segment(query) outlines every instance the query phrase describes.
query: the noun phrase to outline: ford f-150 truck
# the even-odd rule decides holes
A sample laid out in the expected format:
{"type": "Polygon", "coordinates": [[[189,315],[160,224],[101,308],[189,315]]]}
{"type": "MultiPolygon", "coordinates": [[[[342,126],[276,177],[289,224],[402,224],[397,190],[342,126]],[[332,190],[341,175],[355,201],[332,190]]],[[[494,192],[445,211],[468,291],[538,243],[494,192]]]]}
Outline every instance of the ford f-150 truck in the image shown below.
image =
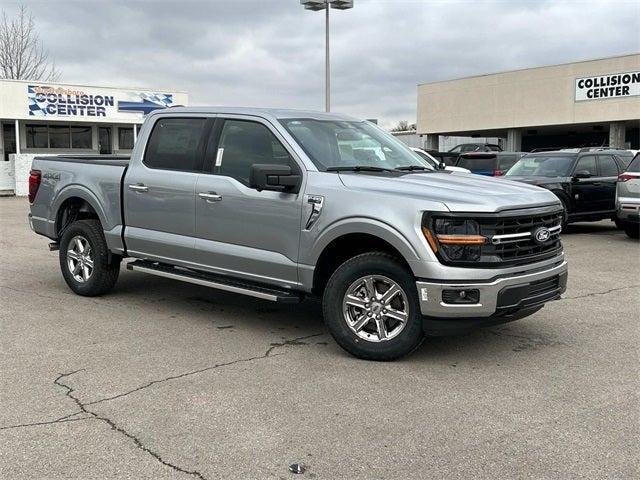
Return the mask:
{"type": "Polygon", "coordinates": [[[298,111],[238,108],[171,108],[149,114],[130,157],[35,157],[30,176],[30,224],[34,231],[51,239],[50,249],[58,249],[61,272],[68,286],[78,295],[98,296],[114,288],[122,259],[128,258],[128,269],[278,302],[298,302],[309,294],[321,297],[325,323],[338,344],[352,354],[364,359],[389,360],[411,353],[428,335],[442,335],[527,317],[565,292],[568,269],[560,239],[562,207],[554,193],[534,186],[430,168],[406,146],[371,123],[336,114],[298,111]]]}

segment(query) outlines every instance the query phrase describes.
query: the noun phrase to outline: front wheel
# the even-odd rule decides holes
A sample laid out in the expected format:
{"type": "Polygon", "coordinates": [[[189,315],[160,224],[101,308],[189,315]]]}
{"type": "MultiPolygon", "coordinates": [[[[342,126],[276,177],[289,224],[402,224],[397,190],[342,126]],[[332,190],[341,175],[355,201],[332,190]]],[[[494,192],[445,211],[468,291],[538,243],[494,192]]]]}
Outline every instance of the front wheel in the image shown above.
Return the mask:
{"type": "Polygon", "coordinates": [[[63,233],[60,243],[59,258],[61,271],[67,284],[75,294],[86,296],[94,296],[101,295],[111,290],[115,284],[119,275],[120,257],[111,255],[106,243],[100,222],[92,219],[75,221],[63,233]]]}
{"type": "Polygon", "coordinates": [[[353,355],[362,359],[388,361],[407,355],[416,349],[424,339],[420,308],[415,281],[411,273],[394,256],[381,252],[369,252],[349,259],[334,272],[326,286],[323,298],[323,307],[324,319],[333,337],[340,346],[353,355]]]}

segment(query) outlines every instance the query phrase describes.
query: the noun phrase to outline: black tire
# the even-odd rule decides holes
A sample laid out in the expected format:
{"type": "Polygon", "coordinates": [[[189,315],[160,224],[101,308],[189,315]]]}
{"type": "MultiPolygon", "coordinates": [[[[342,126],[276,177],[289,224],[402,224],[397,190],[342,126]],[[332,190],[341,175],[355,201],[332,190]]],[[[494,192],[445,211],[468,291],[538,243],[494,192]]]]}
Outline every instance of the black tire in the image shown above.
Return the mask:
{"type": "Polygon", "coordinates": [[[624,230],[625,228],[625,224],[616,217],[613,217],[612,220],[615,224],[617,229],[620,230],[624,230]]]}
{"type": "MultiPolygon", "coordinates": [[[[106,293],[113,288],[118,278],[121,257],[110,254],[106,243],[101,225],[98,220],[89,219],[76,221],[65,230],[60,241],[59,260],[62,274],[67,284],[74,293],[83,296],[98,296],[106,293]],[[76,238],[82,243],[85,239],[90,248],[92,264],[91,270],[86,280],[79,280],[70,269],[69,259],[77,263],[70,255],[69,250],[74,248],[76,244],[76,238]],[[69,245],[73,239],[75,245],[69,245]]],[[[82,268],[77,276],[83,277],[82,268]]]]}
{"type": "Polygon", "coordinates": [[[625,224],[624,226],[624,230],[627,236],[633,239],[639,239],[640,237],[640,225],[638,224],[625,224]]]}
{"type": "MultiPolygon", "coordinates": [[[[342,264],[331,276],[326,286],[323,297],[323,310],[324,320],[330,332],[338,344],[349,353],[361,359],[381,361],[389,361],[408,355],[421,345],[425,336],[423,328],[418,295],[414,277],[395,257],[383,252],[369,252],[353,257],[342,264]],[[355,282],[369,275],[384,277],[391,280],[401,289],[404,296],[399,299],[406,315],[406,323],[393,338],[376,342],[361,338],[350,328],[343,312],[343,301],[348,290],[355,282]]],[[[370,325],[377,325],[373,318],[370,325]]]]}

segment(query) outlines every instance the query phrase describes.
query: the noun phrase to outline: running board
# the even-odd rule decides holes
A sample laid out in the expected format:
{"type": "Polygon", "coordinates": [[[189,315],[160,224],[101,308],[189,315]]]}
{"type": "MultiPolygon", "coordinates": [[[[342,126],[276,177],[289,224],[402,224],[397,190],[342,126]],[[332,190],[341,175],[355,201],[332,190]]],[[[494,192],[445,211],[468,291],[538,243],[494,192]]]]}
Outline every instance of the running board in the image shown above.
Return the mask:
{"type": "Polygon", "coordinates": [[[142,272],[162,277],[173,279],[217,289],[229,292],[241,294],[270,301],[282,303],[297,303],[301,302],[303,298],[303,294],[283,289],[279,289],[224,276],[174,267],[154,262],[142,260],[138,260],[133,262],[128,263],[126,267],[129,270],[142,272]]]}

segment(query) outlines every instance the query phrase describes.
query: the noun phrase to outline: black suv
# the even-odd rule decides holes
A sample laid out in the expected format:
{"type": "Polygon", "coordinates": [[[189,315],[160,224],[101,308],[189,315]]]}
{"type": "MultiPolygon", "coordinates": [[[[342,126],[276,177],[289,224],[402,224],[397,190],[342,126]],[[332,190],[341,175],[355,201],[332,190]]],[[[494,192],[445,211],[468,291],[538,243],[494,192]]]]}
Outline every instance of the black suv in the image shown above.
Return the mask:
{"type": "Polygon", "coordinates": [[[565,149],[557,151],[549,151],[528,154],[521,158],[505,175],[505,179],[519,181],[549,189],[557,195],[565,209],[563,225],[578,221],[596,221],[609,218],[615,221],[615,196],[617,176],[627,167],[627,161],[620,156],[620,150],[565,149]]]}

